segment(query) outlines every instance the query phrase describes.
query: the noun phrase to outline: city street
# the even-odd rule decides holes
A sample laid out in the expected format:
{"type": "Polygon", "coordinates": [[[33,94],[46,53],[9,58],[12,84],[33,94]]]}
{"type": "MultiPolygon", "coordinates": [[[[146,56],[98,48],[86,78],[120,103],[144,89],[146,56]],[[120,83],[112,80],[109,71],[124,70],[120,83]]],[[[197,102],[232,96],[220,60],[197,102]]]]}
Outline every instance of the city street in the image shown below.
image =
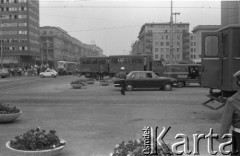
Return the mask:
{"type": "MultiPolygon", "coordinates": [[[[172,91],[152,90],[139,90],[127,92],[125,96],[121,96],[120,88],[115,88],[112,83],[110,86],[100,86],[98,81],[92,85],[88,85],[84,88],[80,89],[72,89],[70,85],[71,81],[79,78],[76,76],[60,76],[56,78],[41,78],[33,76],[25,76],[21,77],[11,77],[0,79],[0,99],[17,106],[22,110],[23,114],[14,123],[0,124],[0,156],[8,156],[8,152],[5,147],[5,143],[16,136],[32,128],[40,127],[47,130],[54,129],[61,138],[68,142],[60,156],[108,156],[113,150],[116,144],[133,139],[141,138],[144,126],[148,126],[159,127],[159,132],[165,127],[172,126],[164,139],[166,143],[171,144],[178,141],[174,138],[178,133],[182,133],[189,137],[190,143],[190,150],[193,145],[192,140],[192,134],[208,134],[211,127],[215,133],[219,132],[222,109],[216,111],[210,110],[202,106],[201,103],[207,100],[208,89],[199,87],[198,85],[181,88],[174,87],[172,91]]],[[[208,155],[207,150],[207,140],[200,140],[200,155],[208,155]]],[[[218,150],[218,143],[214,141],[214,149],[218,150]]]]}

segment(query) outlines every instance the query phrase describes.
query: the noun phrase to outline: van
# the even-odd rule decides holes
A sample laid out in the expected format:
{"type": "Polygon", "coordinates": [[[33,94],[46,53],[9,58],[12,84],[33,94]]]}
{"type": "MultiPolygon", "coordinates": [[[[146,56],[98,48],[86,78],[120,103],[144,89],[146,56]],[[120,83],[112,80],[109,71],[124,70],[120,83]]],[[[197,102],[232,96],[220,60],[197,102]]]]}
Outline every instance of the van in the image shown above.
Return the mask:
{"type": "Polygon", "coordinates": [[[164,66],[162,74],[159,76],[163,76],[175,78],[177,81],[177,85],[179,88],[183,87],[192,83],[196,83],[201,84],[201,64],[168,64],[164,66]]]}

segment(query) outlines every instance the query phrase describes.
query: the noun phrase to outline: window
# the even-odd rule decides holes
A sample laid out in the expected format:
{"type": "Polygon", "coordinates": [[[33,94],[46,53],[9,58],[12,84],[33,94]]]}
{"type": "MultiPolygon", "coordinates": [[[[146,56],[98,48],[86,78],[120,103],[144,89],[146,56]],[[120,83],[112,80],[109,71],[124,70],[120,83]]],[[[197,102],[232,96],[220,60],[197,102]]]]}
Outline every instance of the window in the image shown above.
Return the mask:
{"type": "Polygon", "coordinates": [[[205,39],[205,56],[214,57],[214,56],[218,56],[218,37],[216,36],[207,36],[205,39]]]}
{"type": "Polygon", "coordinates": [[[155,59],[158,59],[158,55],[155,55],[155,59]]]}
{"type": "Polygon", "coordinates": [[[169,42],[166,42],[166,46],[169,46],[169,42]]]}
{"type": "Polygon", "coordinates": [[[158,52],[158,48],[155,48],[155,52],[158,52]]]}

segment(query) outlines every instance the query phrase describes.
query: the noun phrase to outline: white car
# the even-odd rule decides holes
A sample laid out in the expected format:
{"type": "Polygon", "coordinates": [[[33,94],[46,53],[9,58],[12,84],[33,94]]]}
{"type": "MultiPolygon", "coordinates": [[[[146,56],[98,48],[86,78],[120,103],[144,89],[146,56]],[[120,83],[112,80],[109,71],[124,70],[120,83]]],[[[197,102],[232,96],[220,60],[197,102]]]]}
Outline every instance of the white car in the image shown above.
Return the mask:
{"type": "Polygon", "coordinates": [[[57,77],[58,74],[55,70],[51,69],[48,69],[44,72],[42,72],[39,74],[41,78],[46,77],[54,77],[52,78],[57,77]]]}

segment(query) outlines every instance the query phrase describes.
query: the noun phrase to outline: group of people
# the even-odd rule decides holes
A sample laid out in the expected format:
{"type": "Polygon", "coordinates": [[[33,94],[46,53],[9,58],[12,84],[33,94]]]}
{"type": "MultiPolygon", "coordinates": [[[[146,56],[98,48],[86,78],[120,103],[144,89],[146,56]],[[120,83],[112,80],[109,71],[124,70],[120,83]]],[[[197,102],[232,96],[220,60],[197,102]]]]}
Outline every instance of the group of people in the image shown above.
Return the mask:
{"type": "Polygon", "coordinates": [[[31,76],[34,75],[36,76],[40,74],[40,72],[44,71],[49,68],[49,65],[47,64],[39,66],[40,65],[34,64],[36,65],[24,65],[22,66],[18,65],[20,66],[15,65],[17,66],[6,67],[2,68],[7,71],[8,71],[10,77],[11,76],[18,76],[27,75],[31,76]],[[28,74],[25,74],[26,73],[28,74]]]}

